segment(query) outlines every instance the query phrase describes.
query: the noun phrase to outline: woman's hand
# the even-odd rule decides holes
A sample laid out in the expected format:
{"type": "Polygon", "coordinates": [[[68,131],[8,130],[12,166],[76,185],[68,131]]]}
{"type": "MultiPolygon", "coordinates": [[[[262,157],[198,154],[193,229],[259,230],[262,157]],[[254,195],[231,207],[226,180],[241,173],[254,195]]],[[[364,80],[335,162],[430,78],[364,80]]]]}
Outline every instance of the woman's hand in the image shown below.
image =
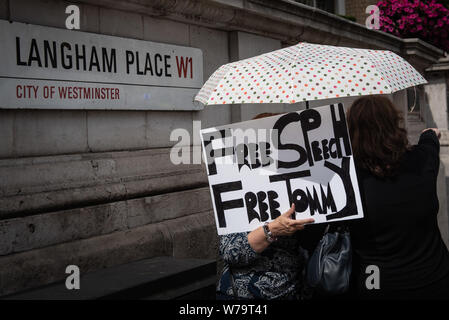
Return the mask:
{"type": "Polygon", "coordinates": [[[268,224],[269,229],[274,237],[283,236],[287,236],[291,235],[297,231],[304,229],[305,224],[311,223],[315,222],[313,218],[303,219],[296,220],[291,218],[292,215],[295,211],[295,206],[296,205],[292,204],[291,208],[287,211],[268,224]]]}
{"type": "Polygon", "coordinates": [[[429,130],[433,130],[435,133],[438,139],[442,138],[441,137],[441,134],[438,128],[427,128],[429,129],[424,129],[422,132],[422,133],[429,130]]]}
{"type": "MultiPolygon", "coordinates": [[[[283,236],[287,236],[291,235],[297,231],[304,229],[305,224],[314,222],[313,218],[297,220],[291,218],[291,215],[295,212],[295,208],[294,203],[291,208],[280,216],[268,224],[269,229],[274,237],[283,236]]],[[[270,244],[266,238],[265,234],[262,227],[259,227],[248,234],[248,241],[253,250],[260,253],[267,248],[270,244]]]]}

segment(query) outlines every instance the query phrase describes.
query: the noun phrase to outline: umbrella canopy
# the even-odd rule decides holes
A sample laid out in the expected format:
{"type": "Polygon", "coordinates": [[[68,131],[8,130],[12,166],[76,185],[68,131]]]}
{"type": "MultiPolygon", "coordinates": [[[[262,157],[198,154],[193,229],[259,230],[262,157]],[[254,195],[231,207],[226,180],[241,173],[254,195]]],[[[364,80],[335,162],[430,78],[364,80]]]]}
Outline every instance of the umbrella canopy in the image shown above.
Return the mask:
{"type": "Polygon", "coordinates": [[[428,82],[406,61],[391,51],[361,49],[304,43],[300,43],[296,45],[221,66],[208,80],[194,99],[206,105],[249,103],[295,103],[304,101],[373,94],[388,94],[412,86],[428,82]]]}

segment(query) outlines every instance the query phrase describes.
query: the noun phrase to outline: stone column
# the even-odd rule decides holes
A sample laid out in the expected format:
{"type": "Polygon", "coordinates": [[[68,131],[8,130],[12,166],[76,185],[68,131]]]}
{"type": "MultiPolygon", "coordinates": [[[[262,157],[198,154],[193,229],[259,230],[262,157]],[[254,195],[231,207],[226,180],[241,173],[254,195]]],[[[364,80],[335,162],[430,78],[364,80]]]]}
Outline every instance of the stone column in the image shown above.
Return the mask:
{"type": "Polygon", "coordinates": [[[399,90],[401,91],[394,92],[392,95],[392,100],[396,108],[401,112],[402,112],[403,118],[404,123],[403,124],[405,128],[408,128],[408,121],[407,117],[408,111],[408,105],[407,94],[406,90],[399,90]]]}
{"type": "Polygon", "coordinates": [[[426,69],[426,78],[429,82],[424,87],[427,105],[423,109],[425,108],[424,116],[428,127],[438,127],[442,135],[440,141],[441,148],[440,151],[440,172],[438,176],[437,187],[438,196],[440,203],[440,208],[438,216],[438,223],[442,237],[447,247],[449,248],[449,216],[447,199],[449,198],[449,141],[448,118],[448,100],[449,78],[449,57],[441,58],[437,63],[426,69]]]}
{"type": "Polygon", "coordinates": [[[429,111],[426,115],[426,122],[429,127],[437,127],[443,130],[448,130],[448,100],[447,98],[448,86],[447,82],[449,73],[449,59],[446,57],[446,62],[436,64],[426,70],[426,79],[428,80],[428,84],[424,85],[425,94],[429,109],[429,111]]]}

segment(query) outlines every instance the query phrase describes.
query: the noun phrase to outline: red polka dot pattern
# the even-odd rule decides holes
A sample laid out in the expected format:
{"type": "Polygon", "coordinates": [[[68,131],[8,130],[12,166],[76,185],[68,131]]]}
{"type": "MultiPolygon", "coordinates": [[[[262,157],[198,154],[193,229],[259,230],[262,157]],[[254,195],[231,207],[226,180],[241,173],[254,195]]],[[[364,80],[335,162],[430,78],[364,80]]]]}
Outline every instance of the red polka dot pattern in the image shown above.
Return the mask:
{"type": "Polygon", "coordinates": [[[388,51],[360,49],[303,43],[296,45],[251,58],[223,65],[211,76],[194,99],[206,105],[249,103],[294,103],[303,101],[372,94],[388,94],[412,86],[428,83],[409,63],[395,53],[388,51]]]}

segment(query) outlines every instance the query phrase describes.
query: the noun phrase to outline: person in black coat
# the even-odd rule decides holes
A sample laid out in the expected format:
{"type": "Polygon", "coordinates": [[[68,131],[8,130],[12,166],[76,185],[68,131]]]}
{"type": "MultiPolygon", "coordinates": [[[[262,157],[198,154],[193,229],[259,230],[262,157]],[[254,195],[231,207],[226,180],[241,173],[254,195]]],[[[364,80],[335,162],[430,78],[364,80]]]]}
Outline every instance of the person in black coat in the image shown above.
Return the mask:
{"type": "Polygon", "coordinates": [[[441,237],[437,222],[437,217],[439,206],[436,186],[439,169],[440,132],[436,129],[423,130],[417,145],[409,146],[406,130],[401,127],[402,116],[388,98],[380,96],[368,96],[357,99],[348,111],[347,118],[364,212],[364,218],[350,223],[350,228],[354,255],[353,280],[355,294],[362,299],[449,299],[449,253],[441,237]]]}

